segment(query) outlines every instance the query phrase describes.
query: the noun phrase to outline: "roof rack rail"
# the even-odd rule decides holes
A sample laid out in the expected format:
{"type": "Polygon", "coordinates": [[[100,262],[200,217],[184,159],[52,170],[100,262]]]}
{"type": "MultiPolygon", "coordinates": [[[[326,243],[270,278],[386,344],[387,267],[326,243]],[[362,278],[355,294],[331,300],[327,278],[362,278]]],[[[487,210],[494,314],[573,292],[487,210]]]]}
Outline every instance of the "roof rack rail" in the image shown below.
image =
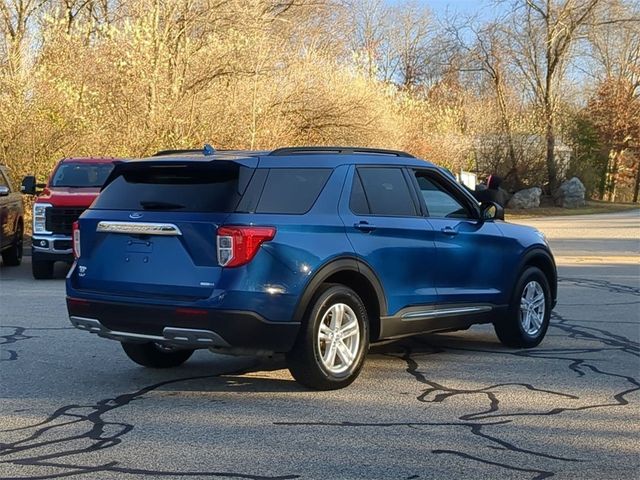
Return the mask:
{"type": "Polygon", "coordinates": [[[401,157],[415,158],[414,156],[406,152],[393,150],[359,147],[324,147],[313,146],[309,147],[288,147],[275,149],[268,154],[268,156],[284,156],[300,154],[316,154],[331,153],[348,155],[349,154],[363,154],[386,155],[401,157]]]}
{"type": "Polygon", "coordinates": [[[152,155],[154,157],[167,155],[178,154],[202,153],[206,156],[212,155],[215,153],[215,149],[209,144],[205,144],[203,148],[199,149],[173,149],[163,150],[159,151],[152,155]]]}

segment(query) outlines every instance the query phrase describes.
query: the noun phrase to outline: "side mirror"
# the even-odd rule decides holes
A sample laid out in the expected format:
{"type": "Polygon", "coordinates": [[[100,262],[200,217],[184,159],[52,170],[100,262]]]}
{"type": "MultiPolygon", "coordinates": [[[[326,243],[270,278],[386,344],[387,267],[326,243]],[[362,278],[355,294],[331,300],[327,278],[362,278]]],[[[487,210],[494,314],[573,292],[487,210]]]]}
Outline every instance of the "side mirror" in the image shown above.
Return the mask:
{"type": "Polygon", "coordinates": [[[20,188],[21,193],[29,195],[35,195],[37,186],[36,181],[36,176],[25,176],[21,184],[21,190],[20,188]]]}
{"type": "Polygon", "coordinates": [[[482,219],[487,221],[494,220],[504,220],[504,208],[495,202],[483,202],[480,207],[482,219]]]}
{"type": "Polygon", "coordinates": [[[1,186],[0,187],[0,197],[8,196],[10,192],[8,186],[3,186],[5,185],[1,186]]]}

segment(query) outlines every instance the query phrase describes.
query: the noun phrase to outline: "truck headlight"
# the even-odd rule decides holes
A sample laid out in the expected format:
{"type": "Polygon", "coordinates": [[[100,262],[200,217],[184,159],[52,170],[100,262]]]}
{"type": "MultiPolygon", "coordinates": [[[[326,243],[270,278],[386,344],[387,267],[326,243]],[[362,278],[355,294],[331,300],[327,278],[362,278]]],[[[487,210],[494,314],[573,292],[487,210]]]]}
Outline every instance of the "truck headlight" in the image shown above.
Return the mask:
{"type": "Polygon", "coordinates": [[[33,207],[33,233],[48,233],[46,227],[46,209],[52,207],[52,204],[42,203],[36,203],[33,207]]]}

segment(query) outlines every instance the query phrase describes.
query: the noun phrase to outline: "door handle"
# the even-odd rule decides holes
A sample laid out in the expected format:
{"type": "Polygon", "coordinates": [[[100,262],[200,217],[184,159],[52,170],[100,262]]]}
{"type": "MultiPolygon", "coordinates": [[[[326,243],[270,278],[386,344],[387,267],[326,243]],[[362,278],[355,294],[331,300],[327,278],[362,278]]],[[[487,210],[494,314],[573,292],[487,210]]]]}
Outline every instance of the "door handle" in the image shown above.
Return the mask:
{"type": "Polygon", "coordinates": [[[376,229],[377,228],[376,226],[365,221],[361,221],[354,224],[354,228],[355,228],[364,232],[370,232],[376,229]]]}
{"type": "Polygon", "coordinates": [[[458,231],[452,227],[448,226],[445,227],[441,229],[442,230],[440,231],[446,235],[449,235],[454,236],[458,234],[458,231]]]}

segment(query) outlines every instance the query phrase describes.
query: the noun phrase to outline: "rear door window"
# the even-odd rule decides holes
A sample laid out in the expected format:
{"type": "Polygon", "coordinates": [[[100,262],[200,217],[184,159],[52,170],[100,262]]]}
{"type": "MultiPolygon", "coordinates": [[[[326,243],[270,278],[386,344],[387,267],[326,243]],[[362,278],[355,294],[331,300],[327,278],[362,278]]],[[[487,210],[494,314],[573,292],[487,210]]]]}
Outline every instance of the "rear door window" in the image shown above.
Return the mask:
{"type": "Polygon", "coordinates": [[[253,173],[253,169],[231,162],[218,161],[213,165],[163,164],[159,165],[130,165],[122,168],[121,174],[108,184],[94,203],[91,209],[176,211],[197,212],[230,212],[234,211],[253,173]]]}
{"type": "Polygon", "coordinates": [[[328,168],[274,168],[269,171],[261,196],[256,209],[256,213],[291,214],[303,214],[310,210],[324,187],[332,171],[328,168]]]}
{"type": "Polygon", "coordinates": [[[357,169],[356,174],[361,182],[366,203],[360,197],[358,182],[354,178],[354,189],[352,193],[351,206],[353,213],[387,216],[417,216],[416,206],[411,195],[407,182],[401,168],[387,167],[362,167],[357,169]],[[368,205],[368,211],[364,213],[365,203],[368,205]]]}
{"type": "Polygon", "coordinates": [[[350,200],[350,208],[352,212],[358,215],[370,215],[370,210],[364,190],[360,177],[356,171],[354,175],[351,195],[350,200]]]}

